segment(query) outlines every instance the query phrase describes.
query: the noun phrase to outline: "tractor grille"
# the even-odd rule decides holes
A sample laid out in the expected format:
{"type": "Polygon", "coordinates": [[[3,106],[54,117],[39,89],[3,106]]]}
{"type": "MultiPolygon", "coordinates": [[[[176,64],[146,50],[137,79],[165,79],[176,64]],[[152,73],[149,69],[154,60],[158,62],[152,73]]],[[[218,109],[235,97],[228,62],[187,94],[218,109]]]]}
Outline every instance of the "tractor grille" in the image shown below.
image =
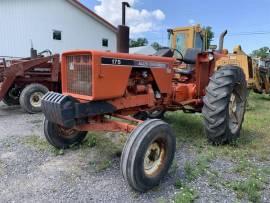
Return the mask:
{"type": "Polygon", "coordinates": [[[91,56],[89,55],[78,55],[74,56],[67,56],[66,59],[67,68],[66,66],[67,76],[67,91],[70,93],[83,95],[92,96],[92,65],[91,56]]]}

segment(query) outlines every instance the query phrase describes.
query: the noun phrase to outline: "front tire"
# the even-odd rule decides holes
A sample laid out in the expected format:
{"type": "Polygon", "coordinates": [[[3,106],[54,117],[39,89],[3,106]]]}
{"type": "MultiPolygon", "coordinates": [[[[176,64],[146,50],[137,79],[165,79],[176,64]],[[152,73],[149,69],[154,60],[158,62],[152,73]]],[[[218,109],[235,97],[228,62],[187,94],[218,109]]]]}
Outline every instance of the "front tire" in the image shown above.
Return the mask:
{"type": "Polygon", "coordinates": [[[20,96],[20,104],[23,109],[27,112],[32,114],[36,113],[41,112],[41,100],[44,95],[49,91],[47,87],[43,85],[39,84],[30,84],[24,88],[20,96]]]}
{"type": "Polygon", "coordinates": [[[121,170],[124,177],[131,187],[137,191],[144,192],[152,188],[160,183],[161,178],[166,175],[173,160],[176,146],[176,141],[174,136],[172,130],[168,124],[162,121],[157,119],[148,120],[139,125],[129,136],[122,153],[121,160],[121,170]]]}
{"type": "Polygon", "coordinates": [[[65,149],[71,146],[72,145],[81,143],[83,141],[87,134],[87,132],[81,131],[77,131],[73,129],[68,129],[61,126],[55,123],[48,121],[45,117],[44,124],[44,134],[47,140],[50,144],[56,148],[61,149],[65,149]]]}
{"type": "Polygon", "coordinates": [[[208,140],[212,143],[216,145],[229,143],[236,139],[240,136],[240,132],[244,118],[245,110],[246,106],[247,90],[247,85],[244,74],[241,68],[234,66],[224,66],[215,72],[211,78],[208,86],[206,89],[206,95],[203,100],[204,104],[202,112],[204,119],[204,124],[205,130],[208,140]]]}

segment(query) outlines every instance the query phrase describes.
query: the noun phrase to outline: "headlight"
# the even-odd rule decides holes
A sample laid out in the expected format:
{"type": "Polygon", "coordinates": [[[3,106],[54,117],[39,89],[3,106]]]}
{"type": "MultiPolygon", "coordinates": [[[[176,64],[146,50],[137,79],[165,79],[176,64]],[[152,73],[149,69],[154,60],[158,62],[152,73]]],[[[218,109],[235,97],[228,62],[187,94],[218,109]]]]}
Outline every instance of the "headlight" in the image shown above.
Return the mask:
{"type": "Polygon", "coordinates": [[[214,59],[214,55],[211,53],[209,53],[208,56],[209,61],[212,61],[214,59]]]}

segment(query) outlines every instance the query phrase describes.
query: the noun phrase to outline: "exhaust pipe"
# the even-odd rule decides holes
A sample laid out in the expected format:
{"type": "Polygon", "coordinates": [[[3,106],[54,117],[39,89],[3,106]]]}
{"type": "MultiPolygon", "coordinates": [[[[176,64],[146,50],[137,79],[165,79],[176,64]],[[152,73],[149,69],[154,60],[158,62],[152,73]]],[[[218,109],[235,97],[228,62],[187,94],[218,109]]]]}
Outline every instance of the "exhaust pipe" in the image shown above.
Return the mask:
{"type": "Polygon", "coordinates": [[[221,53],[223,51],[224,39],[228,32],[226,29],[225,31],[221,33],[219,41],[219,52],[221,53]]]}
{"type": "Polygon", "coordinates": [[[122,2],[122,25],[120,25],[118,26],[117,43],[117,52],[124,53],[129,53],[129,43],[130,29],[127,25],[126,27],[126,7],[130,7],[129,3],[127,2],[122,2]]]}

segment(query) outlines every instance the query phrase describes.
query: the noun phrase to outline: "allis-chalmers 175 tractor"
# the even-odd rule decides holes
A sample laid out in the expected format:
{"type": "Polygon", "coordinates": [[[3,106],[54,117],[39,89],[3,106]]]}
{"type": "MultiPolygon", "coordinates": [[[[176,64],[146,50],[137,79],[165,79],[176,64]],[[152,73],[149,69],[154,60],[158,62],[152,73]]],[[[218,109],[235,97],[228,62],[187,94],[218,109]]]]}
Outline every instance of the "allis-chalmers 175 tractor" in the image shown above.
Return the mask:
{"type": "MultiPolygon", "coordinates": [[[[167,123],[159,119],[154,119],[166,111],[173,111],[182,110],[188,112],[202,112],[204,120],[205,131],[209,141],[215,144],[227,143],[238,137],[244,117],[247,92],[247,85],[244,73],[241,68],[233,65],[226,65],[215,71],[215,61],[223,55],[218,52],[201,52],[197,49],[187,49],[183,57],[178,59],[173,57],[173,52],[168,49],[158,56],[133,55],[125,53],[113,53],[87,50],[77,51],[70,51],[62,54],[61,72],[62,76],[62,94],[49,92],[43,97],[42,108],[45,115],[44,132],[49,143],[58,148],[66,148],[73,144],[82,142],[88,131],[120,131],[130,133],[122,152],[121,161],[121,170],[124,177],[131,187],[138,191],[145,191],[159,184],[160,180],[167,172],[173,160],[176,146],[176,141],[173,131],[167,123]],[[152,118],[145,121],[138,119],[140,114],[146,115],[152,118]],[[178,68],[184,63],[190,67],[187,71],[178,68]]],[[[119,46],[119,51],[128,48],[128,44],[119,46]]],[[[119,26],[119,32],[126,31],[126,26],[119,26]]]]}

